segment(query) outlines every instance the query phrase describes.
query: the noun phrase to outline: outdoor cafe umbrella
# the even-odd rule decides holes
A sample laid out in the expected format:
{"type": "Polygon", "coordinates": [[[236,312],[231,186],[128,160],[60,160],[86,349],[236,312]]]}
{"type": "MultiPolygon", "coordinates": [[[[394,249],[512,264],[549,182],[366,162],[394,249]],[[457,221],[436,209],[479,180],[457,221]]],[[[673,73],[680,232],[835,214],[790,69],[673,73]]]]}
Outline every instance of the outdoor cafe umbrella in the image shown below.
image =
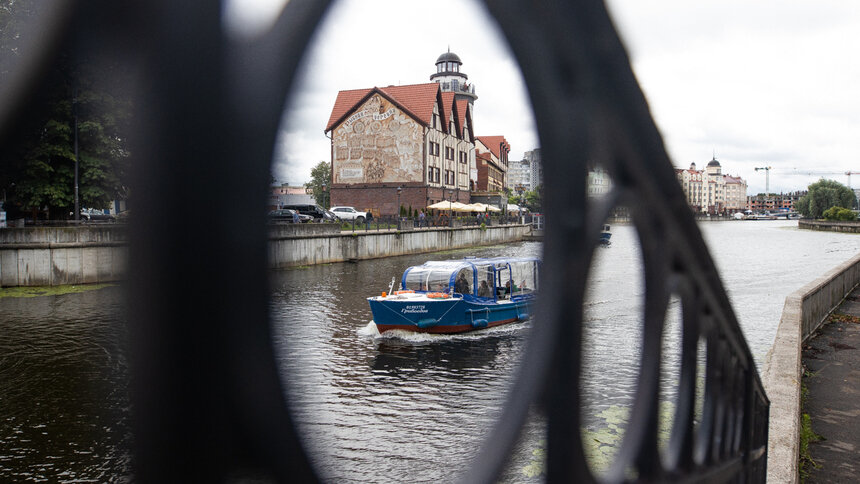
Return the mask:
{"type": "Polygon", "coordinates": [[[425,207],[429,209],[440,210],[450,210],[451,208],[450,206],[451,202],[447,201],[440,201],[425,207]]]}
{"type": "Polygon", "coordinates": [[[440,201],[426,207],[429,209],[440,210],[448,210],[458,212],[467,212],[472,211],[471,208],[467,208],[469,206],[459,202],[449,201],[440,201]]]}
{"type": "Polygon", "coordinates": [[[485,211],[495,212],[499,212],[502,210],[492,205],[489,205],[478,202],[471,204],[472,210],[470,211],[487,212],[485,211]]]}

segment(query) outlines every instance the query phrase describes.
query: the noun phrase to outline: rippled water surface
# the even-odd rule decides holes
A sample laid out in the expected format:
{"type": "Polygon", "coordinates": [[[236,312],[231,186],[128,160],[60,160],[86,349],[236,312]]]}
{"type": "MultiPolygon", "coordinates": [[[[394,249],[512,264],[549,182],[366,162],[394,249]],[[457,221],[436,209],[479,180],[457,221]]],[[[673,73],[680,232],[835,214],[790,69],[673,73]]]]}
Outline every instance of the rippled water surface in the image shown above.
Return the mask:
{"type": "MultiPolygon", "coordinates": [[[[467,467],[504,403],[535,320],[457,336],[378,335],[370,322],[371,314],[365,298],[387,289],[392,277],[399,278],[405,268],[428,260],[480,256],[540,254],[539,243],[519,243],[494,247],[302,268],[273,273],[272,305],[275,348],[295,415],[313,460],[326,480],[332,482],[452,482],[467,467]]],[[[126,381],[128,374],[123,355],[124,320],[119,287],[85,293],[22,299],[0,298],[0,482],[27,480],[86,482],[122,481],[128,472],[128,453],[126,381]]],[[[761,364],[774,336],[786,296],[859,252],[860,235],[799,231],[794,221],[718,222],[700,225],[756,360],[761,364]]],[[[586,305],[586,393],[589,432],[604,432],[602,425],[618,409],[629,405],[637,368],[642,299],[641,258],[635,231],[630,226],[613,226],[612,247],[598,250],[586,305]]],[[[509,482],[540,481],[523,470],[537,460],[532,452],[543,447],[543,420],[537,412],[530,420],[504,479],[509,482]]],[[[680,310],[673,301],[667,318],[666,367],[671,367],[677,356],[671,349],[679,336],[672,325],[680,310]]],[[[663,379],[669,395],[673,379],[670,371],[663,379]]]]}
{"type": "Polygon", "coordinates": [[[116,286],[82,293],[28,298],[0,298],[0,482],[123,482],[128,471],[128,427],[127,368],[122,348],[126,323],[121,311],[121,289],[116,286]]]}

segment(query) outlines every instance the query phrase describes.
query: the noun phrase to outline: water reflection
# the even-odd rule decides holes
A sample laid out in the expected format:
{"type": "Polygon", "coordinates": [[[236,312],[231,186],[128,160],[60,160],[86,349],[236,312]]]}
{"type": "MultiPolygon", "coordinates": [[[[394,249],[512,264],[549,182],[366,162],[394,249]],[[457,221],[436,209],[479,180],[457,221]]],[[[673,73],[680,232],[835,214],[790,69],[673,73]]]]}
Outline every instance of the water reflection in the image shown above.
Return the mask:
{"type": "MultiPolygon", "coordinates": [[[[294,416],[325,479],[336,482],[451,481],[461,474],[500,412],[532,327],[540,321],[507,325],[466,335],[425,335],[379,338],[366,330],[371,315],[365,297],[387,289],[388,282],[406,267],[432,259],[460,258],[466,255],[540,255],[539,243],[523,243],[487,248],[310,267],[272,273],[273,336],[284,381],[288,386],[294,416]]],[[[129,480],[128,375],[124,346],[126,332],[121,288],[113,287],[85,293],[22,299],[0,297],[0,481],[113,482],[129,480]]],[[[772,341],[786,295],[860,251],[860,238],[853,235],[798,231],[794,222],[718,222],[702,226],[745,334],[759,363],[772,341]]],[[[607,422],[621,418],[615,409],[630,403],[629,385],[618,385],[635,377],[642,288],[637,281],[638,251],[632,227],[615,225],[612,246],[597,252],[598,266],[586,306],[585,328],[605,335],[589,349],[591,372],[587,376],[586,396],[607,422]]],[[[511,458],[510,482],[530,481],[521,470],[534,461],[532,452],[542,445],[543,425],[539,415],[527,424],[523,440],[511,458]]],[[[677,344],[678,330],[667,331],[666,348],[677,344]]],[[[679,301],[672,300],[669,317],[680,316],[679,301]]],[[[663,387],[673,387],[675,375],[667,374],[663,387]]],[[[599,433],[598,421],[589,429],[599,433]]]]}
{"type": "Polygon", "coordinates": [[[62,482],[122,482],[129,474],[129,419],[127,387],[128,371],[124,349],[125,327],[119,287],[112,287],[89,292],[29,298],[0,298],[0,482],[19,482],[28,480],[62,482]]]}

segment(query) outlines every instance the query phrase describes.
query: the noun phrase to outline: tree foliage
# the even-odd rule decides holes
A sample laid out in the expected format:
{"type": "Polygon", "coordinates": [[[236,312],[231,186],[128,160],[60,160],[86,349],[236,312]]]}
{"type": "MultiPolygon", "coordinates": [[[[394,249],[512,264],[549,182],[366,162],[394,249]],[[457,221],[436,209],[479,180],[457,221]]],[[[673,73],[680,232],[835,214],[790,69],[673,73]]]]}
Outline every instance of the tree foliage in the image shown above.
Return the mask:
{"type": "Polygon", "coordinates": [[[328,208],[331,200],[330,196],[331,186],[331,162],[321,161],[311,170],[311,180],[303,186],[306,188],[312,189],[312,193],[315,200],[318,205],[328,208]]]}
{"type": "MultiPolygon", "coordinates": [[[[128,126],[131,116],[131,102],[123,87],[127,80],[120,67],[73,56],[74,45],[65,50],[61,51],[45,74],[26,106],[15,120],[15,129],[6,135],[0,150],[0,185],[11,205],[23,211],[35,212],[45,210],[50,218],[67,218],[74,207],[75,135],[75,116],[77,120],[79,198],[81,207],[104,208],[114,199],[124,199],[128,197],[127,178],[129,153],[126,147],[128,126]]],[[[8,30],[0,29],[0,56],[6,60],[1,64],[0,88],[4,88],[2,81],[14,66],[21,24],[37,13],[31,1],[5,1],[0,8],[0,26],[13,26],[8,30]]]]}
{"type": "Polygon", "coordinates": [[[823,216],[826,220],[845,221],[855,221],[857,217],[853,210],[841,207],[835,207],[835,206],[828,209],[823,212],[823,216]]]}
{"type": "Polygon", "coordinates": [[[824,180],[824,179],[809,185],[807,194],[801,197],[797,202],[795,206],[798,211],[803,217],[810,218],[821,218],[825,211],[833,207],[842,207],[848,209],[853,208],[855,199],[854,192],[844,185],[833,180],[824,180]]]}
{"type": "Polygon", "coordinates": [[[508,204],[514,204],[526,208],[532,212],[542,212],[542,186],[538,186],[535,189],[525,192],[521,195],[508,195],[508,204]]]}

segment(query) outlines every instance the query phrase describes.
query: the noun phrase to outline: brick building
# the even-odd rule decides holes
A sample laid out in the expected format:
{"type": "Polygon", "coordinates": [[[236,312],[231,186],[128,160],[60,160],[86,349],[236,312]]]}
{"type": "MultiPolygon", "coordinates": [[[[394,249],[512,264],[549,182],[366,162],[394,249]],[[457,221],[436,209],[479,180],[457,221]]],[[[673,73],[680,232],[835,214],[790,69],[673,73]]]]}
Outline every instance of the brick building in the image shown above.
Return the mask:
{"type": "Polygon", "coordinates": [[[807,190],[785,193],[774,193],[766,194],[762,193],[752,196],[747,197],[746,209],[756,213],[766,212],[796,212],[795,205],[799,198],[806,194],[807,190]]]}
{"type": "Polygon", "coordinates": [[[507,186],[508,155],[511,149],[510,145],[503,136],[478,136],[475,144],[476,154],[477,180],[475,187],[476,191],[497,193],[503,191],[507,186]]]}
{"type": "Polygon", "coordinates": [[[353,90],[339,92],[325,131],[331,134],[332,178],[331,205],[348,205],[382,215],[398,214],[398,205],[406,207],[421,208],[441,200],[454,200],[469,203],[469,168],[475,153],[470,104],[465,100],[456,100],[454,93],[442,91],[438,83],[433,83],[353,90]]]}

